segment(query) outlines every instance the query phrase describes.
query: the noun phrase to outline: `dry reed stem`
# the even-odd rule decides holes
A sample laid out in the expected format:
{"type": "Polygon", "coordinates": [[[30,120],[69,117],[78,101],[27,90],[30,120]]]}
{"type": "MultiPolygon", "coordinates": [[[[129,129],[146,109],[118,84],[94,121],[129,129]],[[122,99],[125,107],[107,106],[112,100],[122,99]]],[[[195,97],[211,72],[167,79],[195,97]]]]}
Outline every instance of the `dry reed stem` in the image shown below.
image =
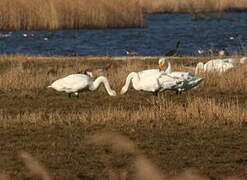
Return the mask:
{"type": "Polygon", "coordinates": [[[10,180],[10,177],[8,175],[0,173],[0,180],[10,180]]]}
{"type": "Polygon", "coordinates": [[[46,169],[35,159],[28,153],[26,152],[22,152],[21,151],[20,156],[23,160],[25,164],[25,165],[29,170],[32,175],[39,177],[44,180],[50,180],[52,179],[49,175],[46,169]]]}
{"type": "Polygon", "coordinates": [[[158,12],[187,12],[191,13],[208,12],[216,11],[220,12],[233,9],[247,9],[246,1],[244,0],[216,0],[218,1],[210,0],[175,0],[177,1],[171,0],[155,0],[151,1],[147,0],[140,0],[140,3],[142,7],[143,7],[145,12],[151,13],[158,12]]]}
{"type": "Polygon", "coordinates": [[[5,0],[0,1],[0,30],[39,30],[46,29],[50,30],[59,29],[71,29],[94,28],[101,28],[142,27],[143,25],[143,15],[137,0],[129,0],[127,3],[122,0],[98,0],[94,1],[80,0],[34,0],[36,1],[30,0],[29,1],[23,0],[13,0],[11,1],[5,0]]]}

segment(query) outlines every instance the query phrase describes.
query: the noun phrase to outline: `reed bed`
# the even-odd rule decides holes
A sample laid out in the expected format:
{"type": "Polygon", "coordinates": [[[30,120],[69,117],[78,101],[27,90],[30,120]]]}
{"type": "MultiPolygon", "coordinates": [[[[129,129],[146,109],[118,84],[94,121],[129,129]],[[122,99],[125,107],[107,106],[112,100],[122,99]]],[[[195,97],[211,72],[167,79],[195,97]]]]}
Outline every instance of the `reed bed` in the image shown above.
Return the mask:
{"type": "MultiPolygon", "coordinates": [[[[110,97],[101,86],[96,92],[82,92],[79,98],[74,97],[70,98],[65,94],[46,88],[50,83],[59,78],[89,68],[99,68],[111,63],[112,67],[107,71],[107,76],[112,87],[119,93],[129,72],[138,71],[149,68],[157,68],[157,58],[146,60],[131,59],[121,60],[113,60],[109,57],[96,57],[92,59],[85,57],[40,57],[20,55],[15,56],[0,56],[0,127],[1,133],[0,149],[3,155],[0,161],[0,167],[6,175],[0,175],[1,179],[17,179],[30,178],[30,174],[26,172],[22,165],[14,158],[18,152],[23,151],[29,152],[42,161],[39,163],[29,155],[24,153],[21,156],[29,170],[35,170],[31,175],[46,177],[45,179],[82,179],[88,178],[101,179],[146,179],[186,179],[204,179],[210,176],[221,180],[228,176],[246,177],[246,163],[245,143],[247,121],[246,98],[247,91],[246,82],[247,65],[242,65],[222,75],[216,74],[199,74],[206,79],[198,87],[181,95],[166,91],[155,97],[149,93],[136,91],[132,89],[125,95],[110,97]],[[119,132],[136,141],[136,145],[123,136],[101,134],[91,138],[93,145],[86,141],[88,135],[102,130],[107,131],[119,132]],[[207,176],[194,174],[189,171],[181,172],[193,166],[207,176]],[[57,73],[51,76],[46,73],[53,69],[57,73]],[[143,151],[147,154],[148,159],[143,156],[143,151]],[[151,161],[155,162],[157,167],[152,165],[151,161]],[[104,152],[103,156],[99,151],[104,152]]],[[[187,71],[198,62],[206,62],[210,57],[193,58],[186,57],[171,59],[173,70],[187,71]]]]}
{"type": "Polygon", "coordinates": [[[247,8],[246,1],[244,0],[216,0],[218,1],[210,0],[175,0],[177,1],[169,0],[156,0],[152,1],[146,0],[140,0],[140,3],[144,10],[144,12],[151,13],[165,12],[174,13],[190,13],[211,12],[219,12],[233,10],[246,10],[247,8]]]}
{"type": "Polygon", "coordinates": [[[63,29],[72,29],[95,28],[112,28],[135,27],[143,27],[143,14],[137,0],[131,0],[126,2],[122,0],[99,0],[95,1],[79,0],[31,0],[15,0],[11,1],[5,0],[0,1],[0,30],[40,30],[44,29],[48,30],[63,29]]]}

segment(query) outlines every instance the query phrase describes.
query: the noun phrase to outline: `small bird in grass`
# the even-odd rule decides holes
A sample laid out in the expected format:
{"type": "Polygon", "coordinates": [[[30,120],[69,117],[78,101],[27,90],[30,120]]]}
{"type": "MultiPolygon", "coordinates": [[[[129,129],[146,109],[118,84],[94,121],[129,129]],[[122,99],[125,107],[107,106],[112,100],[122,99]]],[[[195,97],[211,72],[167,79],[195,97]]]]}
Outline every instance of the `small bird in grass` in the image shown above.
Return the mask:
{"type": "Polygon", "coordinates": [[[224,48],[222,48],[218,53],[219,56],[229,56],[229,55],[228,51],[224,48]]]}
{"type": "Polygon", "coordinates": [[[180,41],[177,41],[176,48],[174,49],[169,50],[165,55],[166,56],[178,56],[180,53],[180,49],[179,51],[180,45],[180,41]]]}
{"type": "Polygon", "coordinates": [[[135,56],[139,55],[139,52],[136,50],[123,50],[125,51],[127,55],[135,56]]]}

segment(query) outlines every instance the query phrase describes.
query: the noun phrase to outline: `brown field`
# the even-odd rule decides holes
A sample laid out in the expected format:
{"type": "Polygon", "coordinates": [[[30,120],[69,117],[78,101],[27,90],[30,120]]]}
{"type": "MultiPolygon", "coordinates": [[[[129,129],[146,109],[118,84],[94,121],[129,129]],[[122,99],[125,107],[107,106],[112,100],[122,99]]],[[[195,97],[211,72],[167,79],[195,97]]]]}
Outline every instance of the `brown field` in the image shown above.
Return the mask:
{"type": "MultiPolygon", "coordinates": [[[[79,98],[73,97],[68,99],[68,95],[45,88],[54,80],[87,68],[98,68],[110,63],[114,64],[106,75],[112,87],[119,93],[129,72],[157,67],[157,57],[145,58],[134,57],[130,58],[94,57],[44,57],[17,55],[13,56],[1,55],[0,60],[0,143],[0,179],[9,179],[1,173],[8,175],[13,179],[32,179],[32,175],[41,176],[45,179],[108,179],[112,180],[139,179],[171,179],[183,180],[202,179],[223,180],[231,177],[246,179],[247,175],[247,107],[247,65],[239,66],[221,76],[216,74],[200,74],[207,79],[199,87],[177,96],[174,92],[162,92],[157,98],[146,92],[139,92],[132,89],[125,95],[110,97],[101,86],[96,92],[82,92],[79,98]],[[48,76],[47,72],[52,69],[58,72],[53,76],[48,76]],[[121,134],[123,137],[111,133],[121,134]],[[26,153],[22,151],[30,153],[33,157],[26,153]],[[35,160],[36,158],[42,165],[35,160]]],[[[173,70],[187,70],[186,66],[193,66],[200,61],[206,62],[210,57],[182,57],[172,59],[173,70]]]]}

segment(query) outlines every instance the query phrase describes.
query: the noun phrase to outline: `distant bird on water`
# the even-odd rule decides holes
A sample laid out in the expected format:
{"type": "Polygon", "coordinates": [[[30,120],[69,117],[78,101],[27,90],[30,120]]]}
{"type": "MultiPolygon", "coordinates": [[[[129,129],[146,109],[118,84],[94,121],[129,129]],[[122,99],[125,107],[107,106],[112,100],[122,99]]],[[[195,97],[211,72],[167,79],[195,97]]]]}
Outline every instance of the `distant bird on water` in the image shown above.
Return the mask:
{"type": "Polygon", "coordinates": [[[224,48],[222,48],[218,53],[219,56],[229,56],[229,55],[228,51],[224,48]]]}
{"type": "Polygon", "coordinates": [[[136,50],[123,50],[125,51],[127,55],[135,56],[139,55],[139,52],[136,50]]]}
{"type": "Polygon", "coordinates": [[[166,56],[178,56],[180,53],[180,49],[179,51],[180,45],[180,41],[177,41],[176,48],[174,49],[169,50],[165,55],[166,56]]]}

